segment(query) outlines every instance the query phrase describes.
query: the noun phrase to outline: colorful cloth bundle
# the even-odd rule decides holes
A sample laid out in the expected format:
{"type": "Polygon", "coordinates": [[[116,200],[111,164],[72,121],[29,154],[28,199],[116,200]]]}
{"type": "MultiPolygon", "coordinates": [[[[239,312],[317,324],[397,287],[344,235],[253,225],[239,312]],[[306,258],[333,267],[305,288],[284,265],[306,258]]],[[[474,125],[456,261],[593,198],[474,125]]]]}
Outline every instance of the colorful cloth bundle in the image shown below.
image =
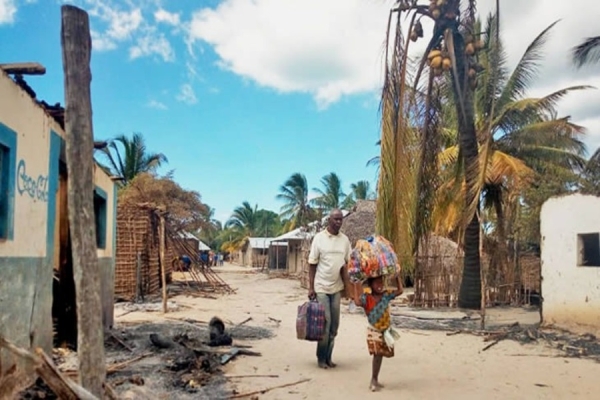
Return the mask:
{"type": "Polygon", "coordinates": [[[395,274],[400,272],[400,266],[396,255],[390,242],[382,236],[372,236],[364,240],[358,240],[355,247],[352,252],[347,266],[350,279],[352,283],[363,282],[369,278],[395,274]]]}

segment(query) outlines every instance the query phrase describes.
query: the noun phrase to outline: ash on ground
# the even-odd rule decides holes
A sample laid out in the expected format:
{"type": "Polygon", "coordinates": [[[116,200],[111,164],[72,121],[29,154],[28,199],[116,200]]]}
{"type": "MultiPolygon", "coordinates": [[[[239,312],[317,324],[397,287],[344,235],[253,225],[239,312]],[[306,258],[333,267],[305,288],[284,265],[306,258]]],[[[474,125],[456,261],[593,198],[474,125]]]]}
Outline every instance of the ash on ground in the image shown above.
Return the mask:
{"type": "MultiPolygon", "coordinates": [[[[232,346],[211,348],[214,352],[208,350],[209,336],[208,326],[191,323],[163,322],[165,323],[147,323],[117,327],[105,335],[105,349],[108,374],[107,381],[115,390],[119,396],[125,399],[148,399],[163,398],[192,399],[226,399],[230,397],[231,392],[227,387],[227,382],[221,370],[223,353],[247,340],[267,339],[273,336],[272,331],[266,328],[247,325],[235,326],[227,329],[233,340],[232,346]],[[123,368],[111,372],[111,366],[126,362],[138,358],[123,368]]],[[[62,349],[55,349],[53,357],[60,370],[75,379],[72,374],[77,371],[77,358],[74,352],[62,349]]],[[[39,378],[36,383],[21,394],[22,399],[56,399],[56,397],[39,378]]]]}

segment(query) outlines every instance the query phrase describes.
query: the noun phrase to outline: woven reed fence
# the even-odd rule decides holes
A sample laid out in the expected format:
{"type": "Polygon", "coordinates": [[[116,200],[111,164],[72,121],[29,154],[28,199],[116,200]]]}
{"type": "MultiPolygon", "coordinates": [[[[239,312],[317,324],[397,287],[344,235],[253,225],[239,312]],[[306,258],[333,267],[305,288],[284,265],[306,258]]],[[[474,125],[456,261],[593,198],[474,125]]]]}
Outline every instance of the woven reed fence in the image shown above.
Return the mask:
{"type": "MultiPolygon", "coordinates": [[[[486,301],[487,306],[531,304],[532,300],[531,294],[540,293],[540,258],[530,255],[520,256],[519,263],[509,262],[491,267],[488,257],[482,257],[482,264],[486,301]]],[[[456,307],[462,275],[463,263],[462,257],[440,256],[423,256],[417,258],[414,280],[414,297],[411,302],[412,306],[429,308],[438,307],[456,307]]]]}
{"type": "MultiPolygon", "coordinates": [[[[148,206],[126,205],[119,204],[117,208],[117,227],[115,273],[115,298],[130,301],[135,299],[138,294],[144,296],[158,292],[161,287],[161,279],[159,245],[159,217],[156,210],[148,206]]],[[[168,277],[171,273],[171,261],[174,257],[172,242],[167,236],[165,254],[165,270],[168,277]]]]}

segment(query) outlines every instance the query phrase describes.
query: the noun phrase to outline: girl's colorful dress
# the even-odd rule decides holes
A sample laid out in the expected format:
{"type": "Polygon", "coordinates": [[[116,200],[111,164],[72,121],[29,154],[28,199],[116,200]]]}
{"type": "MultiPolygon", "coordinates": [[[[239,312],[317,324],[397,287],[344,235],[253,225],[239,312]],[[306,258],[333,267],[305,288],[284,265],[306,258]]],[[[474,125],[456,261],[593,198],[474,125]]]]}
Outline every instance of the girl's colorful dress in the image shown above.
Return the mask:
{"type": "Polygon", "coordinates": [[[381,299],[377,300],[372,294],[365,293],[361,295],[361,304],[364,309],[368,319],[369,325],[367,328],[367,344],[370,355],[379,355],[388,358],[394,357],[394,348],[388,346],[384,338],[384,332],[391,327],[391,318],[389,310],[389,304],[395,297],[391,292],[387,292],[382,295],[381,299]]]}

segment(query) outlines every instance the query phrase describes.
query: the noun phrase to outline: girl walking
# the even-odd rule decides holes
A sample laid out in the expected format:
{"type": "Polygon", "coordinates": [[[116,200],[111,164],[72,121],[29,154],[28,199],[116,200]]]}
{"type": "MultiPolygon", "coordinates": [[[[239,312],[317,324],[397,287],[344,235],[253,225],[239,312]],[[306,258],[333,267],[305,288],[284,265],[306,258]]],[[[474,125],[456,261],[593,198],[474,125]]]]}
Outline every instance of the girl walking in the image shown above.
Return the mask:
{"type": "Polygon", "coordinates": [[[392,329],[389,309],[389,305],[392,300],[403,293],[403,287],[401,278],[398,274],[395,279],[397,282],[397,289],[393,290],[385,290],[382,277],[368,278],[367,283],[370,289],[370,293],[361,293],[355,290],[354,293],[354,301],[357,306],[363,307],[367,316],[369,324],[367,328],[367,342],[369,354],[373,356],[372,365],[372,375],[369,389],[374,392],[379,390],[383,387],[378,380],[383,358],[390,358],[394,356],[394,347],[387,344],[386,339],[386,335],[393,342],[397,334],[392,329]]]}

